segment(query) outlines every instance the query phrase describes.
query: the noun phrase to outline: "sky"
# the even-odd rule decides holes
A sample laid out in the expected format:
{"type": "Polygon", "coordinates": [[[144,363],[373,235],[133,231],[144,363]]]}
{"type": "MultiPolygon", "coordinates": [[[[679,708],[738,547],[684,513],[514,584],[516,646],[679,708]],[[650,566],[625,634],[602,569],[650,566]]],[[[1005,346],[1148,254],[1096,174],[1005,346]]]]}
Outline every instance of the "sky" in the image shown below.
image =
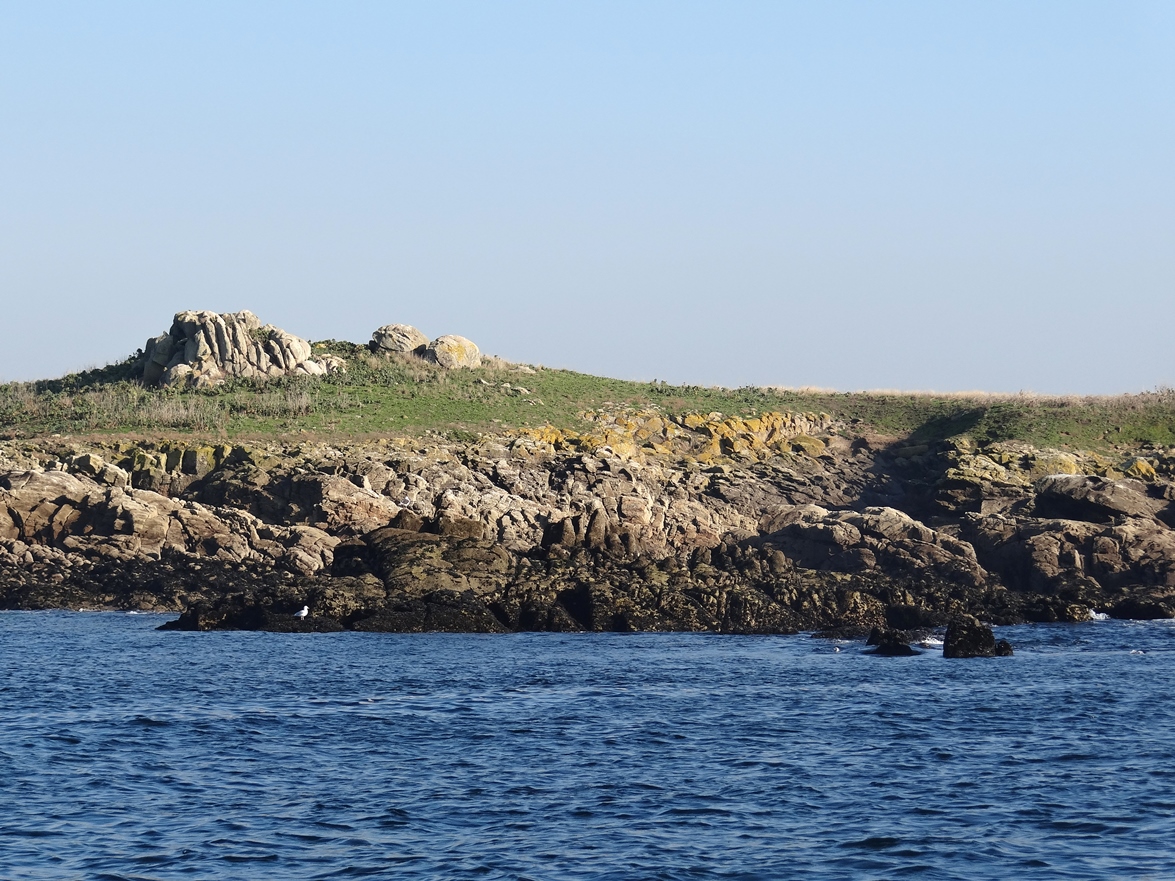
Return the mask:
{"type": "Polygon", "coordinates": [[[367,340],[379,325],[407,322],[432,337],[455,332],[508,359],[630,379],[709,385],[1103,394],[1175,386],[1175,2],[1150,2],[836,2],[554,2],[72,2],[0,0],[0,382],[44,378],[124,359],[185,309],[252,310],[264,320],[309,339],[367,340]]]}

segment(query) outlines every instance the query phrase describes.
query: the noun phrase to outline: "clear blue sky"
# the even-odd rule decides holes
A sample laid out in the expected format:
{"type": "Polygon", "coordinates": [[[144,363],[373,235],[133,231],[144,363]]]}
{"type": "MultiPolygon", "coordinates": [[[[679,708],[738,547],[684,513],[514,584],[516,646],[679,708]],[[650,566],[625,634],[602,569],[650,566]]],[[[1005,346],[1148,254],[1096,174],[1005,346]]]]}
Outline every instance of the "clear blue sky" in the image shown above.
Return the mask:
{"type": "Polygon", "coordinates": [[[628,378],[709,384],[1104,393],[1175,383],[1175,2],[1155,2],[518,2],[0,2],[0,381],[45,377],[126,357],[184,308],[245,309],[304,337],[364,340],[382,323],[412,323],[428,334],[459,333],[503,357],[628,378]]]}

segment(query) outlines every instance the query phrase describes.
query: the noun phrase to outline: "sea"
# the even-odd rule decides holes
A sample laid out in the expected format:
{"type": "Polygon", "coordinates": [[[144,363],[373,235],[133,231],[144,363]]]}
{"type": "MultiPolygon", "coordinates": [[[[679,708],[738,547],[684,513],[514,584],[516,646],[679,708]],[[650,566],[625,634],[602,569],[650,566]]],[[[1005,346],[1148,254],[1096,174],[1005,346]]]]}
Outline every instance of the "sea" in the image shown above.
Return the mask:
{"type": "Polygon", "coordinates": [[[793,636],[752,637],[699,634],[296,634],[157,632],[168,616],[98,612],[0,612],[0,875],[1,879],[355,879],[1173,879],[1175,870],[1175,622],[1112,622],[996,628],[1016,649],[1012,658],[947,660],[933,641],[915,658],[869,656],[862,643],[793,636]]]}

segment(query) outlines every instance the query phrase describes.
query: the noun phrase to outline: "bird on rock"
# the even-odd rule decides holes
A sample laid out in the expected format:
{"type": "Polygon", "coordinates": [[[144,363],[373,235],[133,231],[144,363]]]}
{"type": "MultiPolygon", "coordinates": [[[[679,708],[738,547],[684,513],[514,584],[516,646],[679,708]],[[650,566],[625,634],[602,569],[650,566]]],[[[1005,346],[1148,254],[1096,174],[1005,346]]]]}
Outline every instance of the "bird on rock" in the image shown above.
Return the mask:
{"type": "Polygon", "coordinates": [[[309,615],[309,609],[308,605],[304,605],[302,609],[294,615],[299,619],[303,619],[309,615]]]}

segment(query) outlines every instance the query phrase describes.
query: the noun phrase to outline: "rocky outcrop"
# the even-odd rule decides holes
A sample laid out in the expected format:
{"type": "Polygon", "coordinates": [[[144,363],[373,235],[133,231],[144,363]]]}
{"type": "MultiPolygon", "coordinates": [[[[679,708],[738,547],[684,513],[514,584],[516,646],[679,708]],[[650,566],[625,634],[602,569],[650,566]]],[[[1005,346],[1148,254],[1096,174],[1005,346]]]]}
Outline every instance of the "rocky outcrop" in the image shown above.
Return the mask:
{"type": "Polygon", "coordinates": [[[1040,479],[1036,485],[1035,510],[1041,517],[1106,523],[1122,517],[1149,518],[1166,511],[1170,503],[1162,497],[1153,498],[1148,495],[1147,486],[1138,480],[1128,479],[1111,480],[1103,477],[1072,474],[1055,474],[1040,479]]]}
{"type": "Polygon", "coordinates": [[[481,353],[477,346],[471,341],[463,337],[455,335],[446,335],[429,342],[423,353],[425,359],[446,369],[469,368],[478,368],[481,364],[481,353]]]}
{"type": "Polygon", "coordinates": [[[906,460],[930,476],[942,469],[930,491],[938,509],[952,514],[973,513],[991,514],[1015,512],[1033,503],[1038,483],[1054,477],[1062,479],[1069,476],[1094,475],[1113,479],[1125,476],[1111,461],[1100,455],[1048,449],[1040,450],[1018,442],[994,443],[978,449],[967,437],[948,441],[935,451],[926,447],[906,460]]]}
{"type": "Polygon", "coordinates": [[[178,626],[286,629],[663,630],[775,633],[831,628],[929,629],[969,614],[996,623],[1088,620],[1091,610],[1124,617],[1175,617],[1175,533],[1165,520],[1173,486],[1165,452],[1102,464],[1074,453],[1074,466],[1103,474],[1035,474],[1062,461],[1047,451],[898,444],[854,436],[822,414],[763,413],[749,418],[614,410],[587,414],[581,431],[539,427],[466,442],[401,437],[345,447],[311,443],[265,445],[127,442],[89,447],[0,445],[0,607],[55,605],[188,609],[178,626]],[[952,507],[963,464],[974,471],[981,459],[991,463],[978,503],[952,507]],[[1123,476],[1136,461],[1155,462],[1149,482],[1123,476]],[[291,616],[305,604],[313,613],[301,622],[291,616]]]}
{"type": "Polygon", "coordinates": [[[943,657],[950,658],[1004,657],[1014,654],[1011,645],[1004,639],[996,640],[991,629],[972,616],[960,616],[949,623],[943,645],[943,657]]]}
{"type": "Polygon", "coordinates": [[[258,317],[248,311],[222,314],[208,311],[184,311],[176,314],[170,331],[147,341],[143,351],[142,381],[148,385],[186,385],[198,388],[218,384],[232,377],[260,378],[287,375],[315,376],[345,370],[345,365],[336,357],[313,358],[310,343],[271,325],[262,325],[258,317]]]}
{"type": "Polygon", "coordinates": [[[58,471],[11,472],[0,476],[0,555],[27,561],[44,553],[68,566],[85,565],[94,560],[159,560],[171,554],[231,563],[263,562],[308,575],[330,566],[338,539],[322,530],[305,525],[273,526],[237,509],[212,509],[196,503],[174,500],[149,491],[132,489],[117,479],[110,485],[111,469],[107,465],[96,478],[58,471]]]}
{"type": "Polygon", "coordinates": [[[370,348],[374,353],[413,354],[422,355],[429,344],[429,339],[421,331],[409,325],[400,324],[384,325],[373,332],[370,348]]]}
{"type": "Polygon", "coordinates": [[[1070,597],[1076,604],[1093,605],[1107,590],[1113,594],[1140,588],[1175,590],[1175,532],[1161,522],[1148,518],[1124,518],[1115,525],[1074,520],[1026,518],[1015,519],[1002,514],[986,518],[976,517],[965,520],[963,532],[1006,584],[1015,589],[1070,597]]]}
{"type": "Polygon", "coordinates": [[[868,507],[861,511],[831,512],[816,505],[786,506],[771,512],[759,522],[763,537],[753,540],[765,547],[777,549],[802,568],[844,572],[879,571],[912,575],[931,575],[974,587],[985,583],[988,575],[978,563],[974,548],[967,542],[930,528],[898,510],[885,507],[868,507]]]}

